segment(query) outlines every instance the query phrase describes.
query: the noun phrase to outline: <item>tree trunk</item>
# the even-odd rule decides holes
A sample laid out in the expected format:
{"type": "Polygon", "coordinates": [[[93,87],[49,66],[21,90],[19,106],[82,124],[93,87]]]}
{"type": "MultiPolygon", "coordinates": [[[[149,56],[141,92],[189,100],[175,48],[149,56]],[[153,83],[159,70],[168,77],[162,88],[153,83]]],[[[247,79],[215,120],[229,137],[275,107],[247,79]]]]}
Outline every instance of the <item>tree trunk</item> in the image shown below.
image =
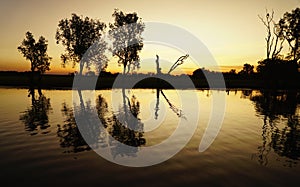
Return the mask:
{"type": "Polygon", "coordinates": [[[80,63],[80,69],[79,74],[81,77],[83,70],[83,68],[84,64],[82,63],[80,63]]]}
{"type": "Polygon", "coordinates": [[[125,61],[123,64],[123,75],[125,75],[127,63],[125,61]]]}

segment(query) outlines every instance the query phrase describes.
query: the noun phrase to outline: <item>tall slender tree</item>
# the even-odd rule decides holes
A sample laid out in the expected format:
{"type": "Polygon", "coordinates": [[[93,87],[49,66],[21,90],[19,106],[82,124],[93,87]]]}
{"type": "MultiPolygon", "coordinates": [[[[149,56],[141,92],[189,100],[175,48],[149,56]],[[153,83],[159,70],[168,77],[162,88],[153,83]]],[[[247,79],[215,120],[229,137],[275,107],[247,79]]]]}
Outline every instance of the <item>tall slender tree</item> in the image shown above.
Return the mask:
{"type": "Polygon", "coordinates": [[[280,27],[280,23],[282,22],[276,23],[275,24],[274,17],[274,12],[273,10],[270,14],[267,9],[266,12],[265,18],[259,15],[259,17],[262,22],[266,28],[267,32],[267,36],[265,37],[266,45],[266,55],[267,59],[275,59],[279,57],[279,55],[283,48],[284,37],[282,37],[283,31],[282,27],[280,27]]]}

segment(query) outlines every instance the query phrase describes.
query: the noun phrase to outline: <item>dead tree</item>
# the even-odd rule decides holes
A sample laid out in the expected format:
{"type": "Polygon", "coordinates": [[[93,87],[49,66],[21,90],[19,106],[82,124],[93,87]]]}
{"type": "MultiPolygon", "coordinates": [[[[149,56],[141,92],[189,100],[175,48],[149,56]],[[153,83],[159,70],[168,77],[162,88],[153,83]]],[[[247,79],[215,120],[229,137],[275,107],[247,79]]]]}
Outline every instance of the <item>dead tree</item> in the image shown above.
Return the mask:
{"type": "Polygon", "coordinates": [[[178,67],[178,66],[183,64],[185,59],[186,59],[190,56],[187,54],[186,55],[179,57],[177,60],[171,67],[167,74],[169,74],[178,67]]]}
{"type": "MultiPolygon", "coordinates": [[[[159,97],[160,93],[161,93],[166,101],[169,105],[170,109],[179,117],[186,119],[181,109],[180,109],[174,105],[172,103],[167,97],[164,93],[162,89],[157,89],[157,94],[156,98],[157,100],[155,110],[155,119],[159,118],[158,117],[159,103],[159,97]]],[[[186,55],[179,57],[177,60],[171,67],[167,74],[169,75],[172,71],[176,69],[178,66],[183,64],[185,59],[186,59],[190,56],[187,54],[186,55]]],[[[157,75],[161,74],[161,69],[159,65],[159,57],[160,56],[156,55],[156,61],[157,75]]]]}
{"type": "Polygon", "coordinates": [[[284,38],[282,36],[283,29],[277,24],[274,21],[274,13],[273,9],[271,13],[269,13],[267,9],[265,19],[259,15],[258,16],[259,18],[265,26],[267,31],[267,35],[265,39],[266,41],[267,55],[267,59],[271,59],[269,58],[275,59],[280,53],[283,47],[284,38]],[[274,44],[274,40],[275,38],[275,42],[274,44]]]}

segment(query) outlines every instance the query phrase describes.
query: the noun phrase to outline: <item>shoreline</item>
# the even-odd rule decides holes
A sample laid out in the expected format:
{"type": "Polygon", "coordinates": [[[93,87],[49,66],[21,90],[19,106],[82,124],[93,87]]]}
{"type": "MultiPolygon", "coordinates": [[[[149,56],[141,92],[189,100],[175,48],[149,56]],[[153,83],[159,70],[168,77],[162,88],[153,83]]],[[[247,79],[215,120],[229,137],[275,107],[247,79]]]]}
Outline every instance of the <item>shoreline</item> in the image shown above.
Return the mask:
{"type": "MultiPolygon", "coordinates": [[[[208,83],[205,78],[199,78],[183,76],[171,76],[166,79],[176,83],[176,89],[219,89],[223,90],[230,89],[270,89],[285,90],[289,89],[298,90],[300,89],[300,80],[276,80],[278,81],[260,79],[256,77],[244,78],[228,78],[224,77],[225,87],[209,87],[208,83]],[[192,82],[192,84],[188,85],[185,83],[188,77],[192,82]]],[[[0,87],[21,88],[25,88],[29,89],[32,84],[34,88],[48,89],[65,90],[70,90],[74,89],[73,80],[74,82],[74,76],[68,75],[43,75],[40,83],[38,80],[38,76],[33,77],[33,84],[30,83],[28,75],[24,74],[0,74],[0,87]]],[[[116,81],[116,76],[99,77],[87,77],[82,78],[84,84],[79,85],[81,90],[99,90],[117,88],[150,89],[175,89],[172,85],[164,80],[153,77],[149,77],[143,76],[139,77],[131,76],[128,77],[128,82],[138,82],[133,87],[116,81]]]]}

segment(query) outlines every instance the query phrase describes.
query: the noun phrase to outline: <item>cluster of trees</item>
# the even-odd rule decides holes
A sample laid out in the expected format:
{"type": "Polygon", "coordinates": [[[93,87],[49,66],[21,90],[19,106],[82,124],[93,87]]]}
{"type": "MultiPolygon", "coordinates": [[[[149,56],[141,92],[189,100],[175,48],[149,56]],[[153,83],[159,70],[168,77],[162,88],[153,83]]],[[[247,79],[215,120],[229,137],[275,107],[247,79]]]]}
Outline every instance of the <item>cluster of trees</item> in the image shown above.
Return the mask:
{"type": "MultiPolygon", "coordinates": [[[[240,77],[247,77],[251,76],[255,74],[254,70],[254,66],[247,63],[245,63],[242,69],[238,72],[236,72],[236,69],[232,69],[228,72],[223,72],[224,77],[230,79],[240,77]]],[[[206,76],[205,75],[211,74],[215,74],[220,73],[222,72],[217,72],[208,70],[204,68],[200,68],[192,72],[192,77],[197,78],[204,78],[204,80],[206,76]]]]}
{"type": "Polygon", "coordinates": [[[277,22],[274,21],[274,10],[270,14],[267,10],[264,18],[260,16],[259,17],[265,26],[267,31],[267,35],[265,39],[266,43],[266,58],[258,62],[257,71],[260,74],[265,78],[274,80],[283,79],[293,79],[297,77],[298,73],[300,54],[300,8],[296,8],[290,12],[286,12],[281,19],[277,22]],[[285,56],[281,53],[285,43],[289,46],[288,52],[285,56]]]}
{"type": "MultiPolygon", "coordinates": [[[[102,37],[105,34],[106,24],[97,19],[92,19],[88,17],[84,17],[73,14],[70,19],[63,19],[59,21],[55,37],[57,44],[61,43],[65,48],[65,53],[61,55],[61,57],[63,68],[69,62],[73,62],[73,67],[78,63],[80,68],[79,74],[82,74],[84,67],[89,70],[93,65],[98,71],[106,70],[108,59],[105,54],[106,49],[111,51],[113,55],[118,58],[118,63],[124,67],[124,74],[127,68],[127,73],[132,69],[139,68],[140,64],[139,53],[143,47],[143,40],[141,36],[144,29],[144,24],[135,12],[126,14],[121,11],[116,9],[112,15],[114,18],[114,23],[109,24],[109,31],[112,41],[112,46],[110,49],[102,37]]],[[[25,38],[18,49],[31,64],[31,72],[37,71],[41,73],[41,74],[49,70],[51,58],[47,53],[47,41],[42,35],[37,43],[35,40],[32,33],[27,32],[25,38]]]]}
{"type": "MultiPolygon", "coordinates": [[[[290,12],[286,12],[281,19],[277,22],[274,21],[274,10],[270,14],[267,10],[266,13],[265,18],[258,16],[266,28],[267,32],[267,35],[265,39],[266,43],[266,58],[258,62],[258,67],[257,65],[255,74],[255,67],[247,63],[244,64],[242,70],[238,72],[234,69],[232,69],[228,72],[224,73],[225,77],[229,78],[246,77],[259,77],[269,81],[284,80],[294,80],[299,77],[300,57],[300,8],[296,8],[290,12]],[[285,43],[289,47],[287,55],[281,54],[285,43]]],[[[193,72],[193,77],[201,77],[205,78],[204,74],[211,73],[218,73],[209,71],[203,68],[199,68],[193,72]]]]}
{"type": "MultiPolygon", "coordinates": [[[[73,67],[79,63],[79,74],[82,75],[83,69],[87,68],[89,71],[92,65],[100,72],[106,69],[108,61],[105,51],[109,50],[113,56],[117,57],[119,65],[123,65],[123,74],[129,73],[130,71],[140,67],[140,62],[139,53],[143,47],[143,39],[141,35],[144,30],[145,25],[135,12],[126,14],[116,8],[113,14],[114,22],[108,25],[108,32],[113,45],[110,48],[103,38],[107,25],[97,19],[93,19],[72,14],[71,19],[63,19],[59,21],[55,37],[57,44],[62,44],[65,48],[65,53],[61,57],[63,68],[69,62],[73,62],[73,67]]],[[[267,34],[265,39],[266,43],[266,58],[258,62],[256,70],[262,77],[270,80],[295,79],[298,75],[300,56],[300,7],[290,12],[286,12],[278,22],[274,22],[274,10],[270,14],[267,10],[265,17],[258,16],[266,28],[267,34]],[[287,55],[282,54],[282,50],[286,43],[289,48],[287,55]]],[[[47,41],[42,35],[36,43],[32,33],[27,32],[25,37],[18,49],[31,64],[31,72],[38,71],[41,75],[46,71],[50,70],[50,64],[51,58],[47,53],[47,41]]],[[[233,69],[226,74],[233,75],[249,76],[254,74],[254,66],[246,63],[241,71],[237,72],[233,69]]],[[[207,70],[199,69],[193,73],[194,76],[199,75],[203,76],[207,70]]]]}

